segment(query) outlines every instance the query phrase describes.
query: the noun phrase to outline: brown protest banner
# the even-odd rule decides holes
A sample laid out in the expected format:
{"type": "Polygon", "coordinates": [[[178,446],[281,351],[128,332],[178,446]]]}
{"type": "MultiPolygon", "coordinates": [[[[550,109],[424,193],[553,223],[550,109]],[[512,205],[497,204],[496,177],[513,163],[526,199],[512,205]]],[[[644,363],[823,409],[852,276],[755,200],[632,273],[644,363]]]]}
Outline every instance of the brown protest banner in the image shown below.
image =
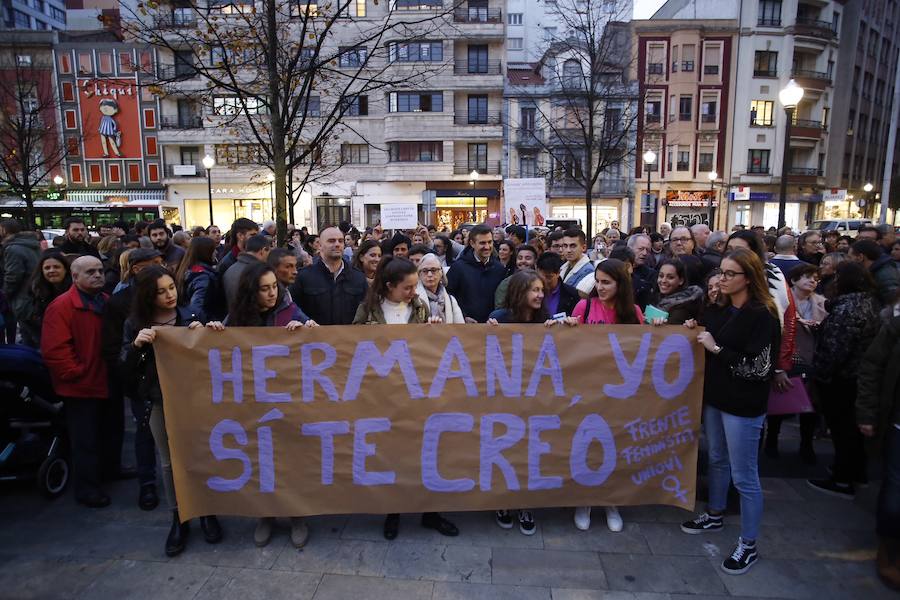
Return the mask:
{"type": "Polygon", "coordinates": [[[702,389],[703,353],[693,334],[679,327],[617,326],[544,327],[539,325],[393,325],[323,327],[293,332],[274,328],[233,328],[222,331],[159,328],[154,347],[162,390],[180,514],[183,519],[210,514],[257,516],[301,516],[319,514],[409,512],[592,505],[666,504],[693,509],[702,389]]]}

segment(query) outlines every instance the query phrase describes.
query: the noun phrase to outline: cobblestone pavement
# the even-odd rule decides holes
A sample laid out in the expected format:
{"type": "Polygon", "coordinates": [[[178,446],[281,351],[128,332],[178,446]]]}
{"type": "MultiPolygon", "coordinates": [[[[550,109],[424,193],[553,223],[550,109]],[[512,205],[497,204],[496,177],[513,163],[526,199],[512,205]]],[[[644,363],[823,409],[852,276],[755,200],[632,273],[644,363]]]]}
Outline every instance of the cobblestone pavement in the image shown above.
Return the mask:
{"type": "MultiPolygon", "coordinates": [[[[0,598],[100,598],[253,600],[258,599],[501,599],[530,600],[760,598],[873,599],[899,597],[882,586],[875,575],[874,502],[877,484],[863,491],[854,503],[826,497],[808,489],[798,473],[805,470],[794,456],[784,456],[776,468],[763,464],[763,475],[792,475],[764,477],[766,504],[760,544],[761,561],[746,575],[734,577],[720,572],[719,564],[738,538],[738,516],[727,517],[725,532],[698,536],[683,535],[677,526],[689,513],[668,507],[623,507],[624,531],[613,535],[606,527],[602,509],[594,511],[594,525],[588,533],[574,529],[571,510],[553,509],[537,511],[538,529],[534,537],[498,528],[488,513],[449,514],[462,531],[458,538],[446,538],[420,527],[413,515],[402,518],[399,539],[387,543],[381,534],[382,517],[366,515],[309,518],[311,536],[307,547],[298,551],[291,546],[285,522],[267,547],[259,549],[252,542],[254,520],[224,517],[225,540],[219,545],[206,545],[195,522],[187,551],[171,560],[162,553],[171,515],[161,507],[146,513],[136,508],[136,482],[126,480],[110,487],[114,505],[97,511],[76,506],[71,495],[48,502],[26,484],[0,486],[0,598]]],[[[808,474],[824,474],[823,461],[808,474]]]]}

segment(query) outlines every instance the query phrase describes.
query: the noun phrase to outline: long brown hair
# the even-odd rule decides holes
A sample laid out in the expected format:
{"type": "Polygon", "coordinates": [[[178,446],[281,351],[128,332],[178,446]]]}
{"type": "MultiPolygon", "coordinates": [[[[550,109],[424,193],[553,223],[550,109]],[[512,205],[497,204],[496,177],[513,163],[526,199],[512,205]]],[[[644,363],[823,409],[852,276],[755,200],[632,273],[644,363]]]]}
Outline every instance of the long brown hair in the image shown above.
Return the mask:
{"type": "Polygon", "coordinates": [[[550,317],[544,306],[535,311],[527,306],[527,294],[535,280],[539,281],[543,284],[543,280],[533,269],[524,269],[514,273],[510,279],[504,305],[510,312],[511,322],[518,323],[543,323],[550,317]]]}
{"type": "Polygon", "coordinates": [[[389,253],[383,256],[377,267],[372,284],[369,287],[363,303],[367,314],[371,314],[387,295],[389,291],[388,285],[397,286],[409,275],[418,273],[417,267],[410,261],[401,257],[395,257],[389,253]]]}
{"type": "Polygon", "coordinates": [[[185,280],[188,273],[192,267],[198,264],[204,264],[212,267],[214,260],[214,256],[217,245],[213,239],[205,236],[192,238],[185,255],[181,261],[175,276],[176,285],[178,289],[179,297],[187,300],[185,290],[185,280]]]}
{"type": "MultiPolygon", "coordinates": [[[[610,276],[617,284],[617,289],[614,301],[614,308],[617,324],[639,324],[638,318],[636,314],[633,287],[631,279],[624,262],[618,259],[610,258],[597,264],[594,275],[596,281],[596,272],[600,271],[610,276]]],[[[592,290],[587,301],[590,303],[598,294],[595,286],[592,290]]]]}
{"type": "MultiPolygon", "coordinates": [[[[739,248],[728,253],[724,258],[737,262],[748,281],[748,295],[751,301],[764,305],[775,319],[780,319],[779,311],[769,288],[764,264],[756,253],[744,248],[739,248]]],[[[729,296],[720,293],[720,300],[726,307],[732,303],[729,296]]]]}

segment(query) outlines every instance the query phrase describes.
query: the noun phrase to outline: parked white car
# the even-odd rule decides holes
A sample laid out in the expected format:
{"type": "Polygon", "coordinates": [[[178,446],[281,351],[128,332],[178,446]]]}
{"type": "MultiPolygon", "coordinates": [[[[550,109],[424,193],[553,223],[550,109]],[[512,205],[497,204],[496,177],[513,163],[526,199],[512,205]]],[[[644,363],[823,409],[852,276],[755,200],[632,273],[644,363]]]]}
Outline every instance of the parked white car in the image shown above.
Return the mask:
{"type": "Polygon", "coordinates": [[[850,237],[856,237],[858,231],[861,227],[872,226],[873,222],[869,219],[858,219],[842,220],[837,219],[833,220],[827,220],[815,221],[810,229],[815,230],[819,230],[823,232],[832,231],[837,231],[842,235],[846,235],[850,237]]]}

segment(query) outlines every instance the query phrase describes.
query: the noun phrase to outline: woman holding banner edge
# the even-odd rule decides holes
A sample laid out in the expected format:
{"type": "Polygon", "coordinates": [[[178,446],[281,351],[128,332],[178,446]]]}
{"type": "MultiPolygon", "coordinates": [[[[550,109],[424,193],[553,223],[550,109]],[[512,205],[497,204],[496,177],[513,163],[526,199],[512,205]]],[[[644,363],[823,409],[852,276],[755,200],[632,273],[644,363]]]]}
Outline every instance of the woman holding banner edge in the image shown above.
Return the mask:
{"type": "MultiPolygon", "coordinates": [[[[417,267],[410,260],[388,254],[381,259],[365,298],[356,313],[353,324],[364,325],[443,323],[442,318],[430,316],[429,305],[418,296],[419,275],[417,267]]],[[[421,525],[426,528],[435,530],[445,536],[458,536],[459,528],[436,512],[422,513],[421,525]]],[[[393,513],[386,515],[383,527],[383,534],[386,539],[393,540],[399,535],[399,514],[393,513]]]]}
{"type": "MultiPolygon", "coordinates": [[[[705,310],[701,324],[707,329],[696,337],[706,350],[703,420],[709,451],[709,501],[707,511],[680,526],[685,533],[698,534],[722,530],[729,486],[732,480],[741,497],[741,535],[732,554],[723,561],[721,569],[728,574],[737,575],[747,572],[758,559],[757,541],[763,508],[763,498],[758,471],[759,444],[773,375],[777,364],[781,338],[779,310],[769,290],[764,265],[757,254],[748,249],[738,249],[728,253],[721,263],[720,301],[705,310]]],[[[691,320],[684,325],[694,329],[698,322],[691,320]]]]}
{"type": "MultiPolygon", "coordinates": [[[[241,275],[238,285],[235,302],[223,324],[217,323],[210,323],[215,329],[224,329],[224,326],[234,327],[277,326],[292,331],[310,327],[318,327],[317,323],[308,317],[291,299],[287,291],[278,281],[274,271],[267,263],[259,262],[248,266],[241,275]]],[[[264,547],[270,542],[276,522],[275,517],[263,517],[258,520],[254,533],[254,542],[257,547],[264,547]]],[[[308,540],[309,534],[308,527],[302,517],[291,517],[291,542],[297,548],[302,548],[308,540]]]]}
{"type": "MultiPolygon", "coordinates": [[[[569,326],[577,326],[579,321],[572,317],[566,317],[564,313],[551,318],[544,305],[544,280],[533,269],[523,269],[510,276],[503,308],[497,309],[490,314],[487,323],[493,325],[513,323],[542,324],[548,327],[563,323],[569,326]]],[[[525,535],[531,536],[537,531],[532,511],[518,509],[517,514],[520,532],[525,535]]],[[[513,525],[512,509],[500,509],[495,512],[496,523],[503,529],[511,529],[513,525]]]]}
{"type": "MultiPolygon", "coordinates": [[[[592,325],[609,324],[644,324],[645,320],[641,309],[635,302],[631,277],[624,263],[617,259],[607,259],[597,264],[594,271],[595,284],[588,298],[580,300],[573,310],[572,316],[580,323],[592,325]]],[[[616,505],[605,507],[607,526],[611,532],[620,532],[624,527],[624,522],[616,505]]],[[[575,508],[574,521],[576,528],[583,531],[589,530],[591,523],[591,506],[575,508]]]]}
{"type": "MultiPolygon", "coordinates": [[[[155,326],[185,326],[191,329],[203,326],[197,315],[187,308],[178,306],[178,294],[174,279],[163,266],[149,266],[136,275],[135,292],[131,315],[124,324],[121,358],[126,375],[125,379],[134,387],[129,392],[134,394],[144,406],[143,414],[134,416],[148,423],[159,453],[165,494],[169,507],[173,512],[173,521],[165,543],[165,554],[170,557],[178,555],[185,549],[189,532],[189,522],[182,523],[179,516],[163,408],[163,400],[152,345],[156,336],[155,326]]],[[[222,541],[222,530],[216,516],[201,517],[201,527],[207,542],[213,544],[222,541]]]]}

